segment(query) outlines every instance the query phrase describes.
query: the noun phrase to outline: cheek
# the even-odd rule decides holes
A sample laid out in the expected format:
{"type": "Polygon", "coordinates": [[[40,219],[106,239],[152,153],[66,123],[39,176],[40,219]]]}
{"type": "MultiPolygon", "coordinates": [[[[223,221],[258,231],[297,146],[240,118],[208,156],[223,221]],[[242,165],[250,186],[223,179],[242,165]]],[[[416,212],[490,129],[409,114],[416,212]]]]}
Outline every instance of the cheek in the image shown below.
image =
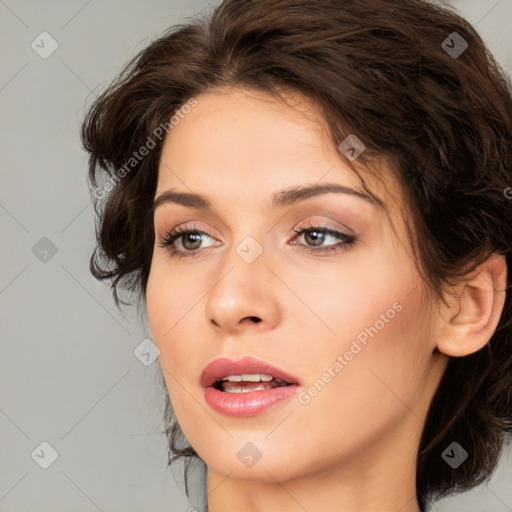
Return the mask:
{"type": "Polygon", "coordinates": [[[146,295],[147,315],[154,341],[160,352],[160,362],[170,398],[177,418],[184,431],[195,430],[204,418],[204,409],[197,406],[197,400],[203,400],[197,380],[206,362],[215,356],[216,344],[209,347],[204,344],[206,326],[204,308],[206,291],[212,286],[207,283],[206,276],[199,278],[197,272],[191,271],[185,264],[182,270],[167,255],[155,254],[153,260],[148,280],[146,295]],[[197,394],[193,399],[191,394],[197,394]]]}
{"type": "Polygon", "coordinates": [[[419,277],[415,268],[406,257],[391,250],[377,257],[370,256],[369,264],[360,266],[360,271],[352,273],[346,289],[339,293],[343,301],[340,318],[336,326],[337,335],[342,337],[344,343],[338,344],[338,353],[343,353],[356,343],[362,349],[353,357],[347,366],[351,366],[350,379],[361,380],[361,386],[368,391],[368,400],[384,400],[389,403],[400,403],[399,399],[409,403],[416,400],[423,387],[432,349],[429,335],[427,311],[424,302],[424,288],[420,284],[419,277]]]}
{"type": "Polygon", "coordinates": [[[150,270],[146,293],[146,301],[148,321],[155,343],[159,349],[162,368],[173,375],[179,366],[179,362],[184,360],[189,354],[192,346],[190,342],[197,333],[191,330],[192,326],[187,318],[198,314],[194,310],[194,306],[199,307],[198,301],[202,298],[200,291],[193,288],[193,279],[180,280],[176,272],[170,271],[167,256],[155,256],[150,270]],[[187,326],[191,332],[186,332],[187,326]]]}
{"type": "Polygon", "coordinates": [[[338,316],[338,322],[334,325],[335,317],[330,317],[340,340],[328,345],[315,355],[311,365],[319,371],[310,374],[313,385],[311,400],[305,408],[311,407],[310,413],[304,413],[312,418],[319,414],[330,418],[329,425],[336,425],[340,432],[352,431],[357,426],[361,439],[373,435],[416,409],[420,409],[423,394],[426,388],[433,348],[429,337],[427,320],[419,286],[415,291],[411,281],[401,281],[396,278],[392,287],[386,278],[378,285],[366,290],[366,298],[361,291],[354,290],[353,300],[338,316]],[[330,378],[329,371],[335,374],[330,378]]]}
{"type": "MultiPolygon", "coordinates": [[[[340,272],[337,282],[330,281],[321,292],[310,285],[314,280],[303,283],[315,292],[310,297],[311,303],[316,305],[317,314],[333,332],[329,333],[319,322],[317,332],[326,332],[307,356],[307,366],[302,366],[312,388],[304,397],[304,417],[313,419],[319,415],[325,417],[330,429],[336,424],[340,432],[353,432],[357,425],[362,438],[371,434],[418,406],[426,386],[433,346],[429,336],[427,312],[422,299],[424,291],[419,284],[417,273],[409,261],[390,251],[377,258],[370,255],[368,265],[351,266],[351,273],[340,272]]],[[[307,331],[311,335],[302,337],[305,353],[313,331],[311,325],[307,331]]],[[[319,430],[312,420],[309,428],[319,430]]]]}
{"type": "Polygon", "coordinates": [[[146,294],[147,313],[151,329],[155,337],[155,342],[163,342],[166,338],[171,338],[179,324],[186,318],[187,314],[201,298],[202,294],[198,284],[199,280],[191,278],[190,273],[177,271],[170,256],[164,253],[154,254],[148,279],[146,294]]]}
{"type": "MultiPolygon", "coordinates": [[[[359,337],[362,342],[371,340],[377,331],[376,339],[388,336],[387,345],[393,350],[403,343],[403,335],[417,326],[422,313],[422,306],[420,302],[417,271],[404,254],[397,252],[393,246],[384,242],[380,242],[371,247],[366,246],[343,256],[342,263],[332,266],[324,264],[313,267],[298,280],[295,269],[282,272],[283,280],[293,284],[293,290],[301,299],[304,304],[297,303],[296,309],[291,312],[292,321],[302,326],[296,332],[310,333],[297,338],[304,349],[313,348],[319,359],[327,354],[336,355],[350,348],[351,341],[359,337]],[[303,309],[305,304],[312,314],[303,309]]],[[[414,348],[409,342],[408,347],[414,348]]]]}

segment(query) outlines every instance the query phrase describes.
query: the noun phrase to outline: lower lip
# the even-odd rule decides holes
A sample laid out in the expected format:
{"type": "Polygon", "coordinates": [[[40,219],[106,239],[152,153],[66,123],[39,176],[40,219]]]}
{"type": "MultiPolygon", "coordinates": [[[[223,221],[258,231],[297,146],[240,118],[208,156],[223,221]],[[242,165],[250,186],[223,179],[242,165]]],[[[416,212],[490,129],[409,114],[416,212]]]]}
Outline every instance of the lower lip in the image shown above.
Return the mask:
{"type": "Polygon", "coordinates": [[[260,414],[279,402],[288,398],[296,394],[298,387],[297,385],[289,385],[280,387],[243,393],[230,393],[221,391],[213,387],[205,388],[204,393],[206,402],[216,411],[230,417],[248,417],[260,414]]]}

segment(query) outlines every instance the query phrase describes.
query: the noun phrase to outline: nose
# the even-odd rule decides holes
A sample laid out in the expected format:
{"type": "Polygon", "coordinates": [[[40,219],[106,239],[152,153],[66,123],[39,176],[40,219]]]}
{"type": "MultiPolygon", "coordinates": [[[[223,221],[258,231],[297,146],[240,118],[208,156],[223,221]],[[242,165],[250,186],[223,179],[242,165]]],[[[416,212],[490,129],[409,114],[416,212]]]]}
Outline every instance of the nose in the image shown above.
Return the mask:
{"type": "MultiPolygon", "coordinates": [[[[282,310],[280,306],[278,281],[268,267],[269,261],[264,251],[255,261],[249,263],[239,256],[234,249],[227,254],[215,276],[215,280],[210,291],[206,296],[205,311],[206,318],[210,326],[217,331],[226,334],[236,334],[248,329],[263,331],[274,329],[281,319],[282,310]]],[[[276,271],[274,262],[272,270],[276,271]]]]}
{"type": "MultiPolygon", "coordinates": [[[[258,317],[254,316],[249,316],[251,317],[245,317],[241,319],[239,323],[241,324],[246,323],[252,323],[256,324],[262,321],[262,319],[258,317]]],[[[211,323],[217,327],[221,327],[221,325],[214,319],[216,318],[211,318],[211,323]]]]}

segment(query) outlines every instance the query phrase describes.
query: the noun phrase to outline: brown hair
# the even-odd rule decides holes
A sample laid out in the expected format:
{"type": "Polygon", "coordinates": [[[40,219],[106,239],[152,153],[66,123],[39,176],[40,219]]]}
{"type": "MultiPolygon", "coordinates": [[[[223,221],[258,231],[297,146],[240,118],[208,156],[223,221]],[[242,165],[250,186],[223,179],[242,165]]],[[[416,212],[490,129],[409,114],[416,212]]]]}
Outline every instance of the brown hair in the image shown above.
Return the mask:
{"type": "MultiPolygon", "coordinates": [[[[172,28],[140,52],[90,107],[82,127],[83,146],[90,154],[88,175],[97,213],[97,246],[89,265],[96,279],[110,279],[115,301],[119,307],[118,284],[144,300],[154,244],[153,205],[163,138],[155,141],[160,125],[170,131],[169,118],[191,98],[220,88],[236,86],[266,92],[279,98],[281,89],[296,91],[319,106],[335,146],[353,133],[367,146],[356,162],[371,171],[371,160],[387,159],[412,211],[411,239],[418,254],[419,268],[430,290],[444,300],[444,285],[457,282],[494,252],[504,255],[511,269],[512,221],[512,85],[473,27],[446,4],[415,0],[226,0],[210,14],[172,28]],[[143,159],[129,160],[150,138],[155,145],[143,159]],[[109,194],[97,194],[99,182],[110,181],[109,194]],[[116,170],[126,170],[121,178],[116,170]]],[[[435,498],[479,484],[495,470],[505,433],[512,430],[512,303],[509,292],[497,330],[484,348],[466,357],[452,358],[431,404],[419,448],[417,471],[417,496],[422,510],[435,498]],[[470,454],[467,460],[455,470],[441,459],[442,451],[454,440],[470,454]]],[[[197,457],[192,447],[180,444],[184,439],[167,397],[165,420],[169,443],[169,463],[180,457],[197,457]]],[[[355,166],[340,152],[340,156],[355,170],[355,166]]]]}

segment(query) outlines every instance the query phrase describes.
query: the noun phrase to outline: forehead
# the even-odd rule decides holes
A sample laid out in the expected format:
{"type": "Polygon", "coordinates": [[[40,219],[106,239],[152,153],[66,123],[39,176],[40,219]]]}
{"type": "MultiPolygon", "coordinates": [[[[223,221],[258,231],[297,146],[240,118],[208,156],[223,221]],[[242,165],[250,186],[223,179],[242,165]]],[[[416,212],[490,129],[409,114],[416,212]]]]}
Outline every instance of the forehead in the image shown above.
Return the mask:
{"type": "Polygon", "coordinates": [[[187,171],[206,171],[214,166],[220,179],[219,171],[225,170],[233,180],[242,174],[247,179],[255,173],[261,178],[263,170],[277,178],[281,166],[300,168],[304,159],[316,161],[320,164],[335,160],[334,150],[328,142],[320,117],[313,106],[304,99],[290,93],[286,96],[293,103],[293,108],[284,104],[278,99],[264,93],[239,89],[224,89],[219,91],[203,94],[196,98],[197,104],[171,129],[164,142],[161,162],[187,171]]]}
{"type": "Polygon", "coordinates": [[[170,131],[165,140],[160,161],[157,194],[174,187],[190,191],[230,196],[239,195],[243,189],[247,195],[266,197],[273,191],[282,190],[291,186],[319,184],[334,181],[349,187],[364,190],[360,176],[364,176],[364,182],[372,193],[381,199],[382,204],[388,203],[390,174],[382,164],[379,172],[387,175],[384,181],[375,179],[363,171],[356,174],[340,155],[339,150],[333,142],[327,126],[317,106],[306,98],[293,91],[282,91],[286,104],[278,98],[263,92],[238,88],[226,88],[220,90],[199,95],[195,106],[188,111],[170,131]]]}
{"type": "Polygon", "coordinates": [[[228,89],[217,92],[203,94],[197,97],[197,105],[187,114],[183,116],[166,137],[163,149],[163,157],[176,162],[178,160],[189,167],[194,163],[210,162],[210,165],[230,169],[238,174],[244,170],[253,170],[259,161],[271,170],[285,160],[291,165],[295,161],[299,162],[304,158],[321,160],[325,153],[333,152],[328,147],[320,117],[313,106],[295,96],[289,98],[294,104],[293,108],[283,103],[278,99],[261,92],[233,89],[228,89]]]}

